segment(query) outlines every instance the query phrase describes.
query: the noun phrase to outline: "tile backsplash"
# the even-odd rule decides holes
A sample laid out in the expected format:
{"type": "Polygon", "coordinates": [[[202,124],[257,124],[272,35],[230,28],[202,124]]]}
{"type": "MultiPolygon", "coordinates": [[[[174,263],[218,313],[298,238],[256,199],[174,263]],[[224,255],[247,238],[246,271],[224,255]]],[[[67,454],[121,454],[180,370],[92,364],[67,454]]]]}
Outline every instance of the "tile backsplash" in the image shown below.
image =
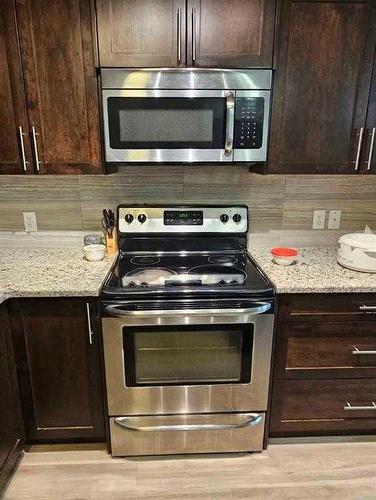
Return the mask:
{"type": "MultiPolygon", "coordinates": [[[[113,208],[120,203],[245,203],[250,209],[251,233],[275,235],[283,230],[288,239],[294,240],[294,235],[312,230],[313,209],[338,209],[342,211],[341,232],[363,230],[366,223],[372,228],[376,228],[376,176],[312,175],[261,175],[250,173],[246,167],[230,166],[131,166],[121,168],[121,173],[103,176],[0,176],[0,230],[23,231],[22,211],[36,211],[39,230],[100,230],[101,208],[113,208]]],[[[314,231],[315,235],[324,241],[336,237],[333,231],[314,231]]]]}

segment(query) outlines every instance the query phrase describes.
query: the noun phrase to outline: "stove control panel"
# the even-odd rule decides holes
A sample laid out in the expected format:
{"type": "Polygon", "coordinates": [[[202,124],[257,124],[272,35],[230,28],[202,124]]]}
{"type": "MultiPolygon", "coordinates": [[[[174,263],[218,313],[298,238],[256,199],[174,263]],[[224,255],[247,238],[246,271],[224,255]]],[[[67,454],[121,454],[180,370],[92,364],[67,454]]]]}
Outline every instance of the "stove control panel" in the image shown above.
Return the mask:
{"type": "Polygon", "coordinates": [[[142,206],[118,206],[118,229],[120,233],[130,234],[145,233],[206,233],[237,234],[246,233],[248,229],[248,211],[247,207],[243,205],[236,206],[223,205],[219,206],[177,206],[173,205],[164,207],[142,206]]]}

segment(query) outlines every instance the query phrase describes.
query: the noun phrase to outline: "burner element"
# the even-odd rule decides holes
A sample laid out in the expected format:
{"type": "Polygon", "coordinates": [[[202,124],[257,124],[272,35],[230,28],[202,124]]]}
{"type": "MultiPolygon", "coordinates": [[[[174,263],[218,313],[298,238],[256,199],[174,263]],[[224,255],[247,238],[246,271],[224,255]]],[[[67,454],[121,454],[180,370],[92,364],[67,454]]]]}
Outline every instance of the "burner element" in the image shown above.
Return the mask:
{"type": "Polygon", "coordinates": [[[215,255],[213,256],[209,256],[208,260],[210,263],[219,264],[224,264],[229,263],[233,264],[238,262],[238,258],[233,255],[215,255]]]}
{"type": "Polygon", "coordinates": [[[129,261],[133,264],[140,265],[152,265],[157,264],[160,262],[160,258],[155,256],[135,256],[129,261]]]}
{"type": "Polygon", "coordinates": [[[138,268],[138,269],[131,271],[125,276],[123,277],[122,282],[123,286],[135,287],[139,287],[146,288],[150,286],[155,286],[157,285],[164,286],[166,279],[175,273],[171,270],[163,268],[138,268]]]}
{"type": "Polygon", "coordinates": [[[247,275],[242,269],[235,267],[229,267],[211,264],[207,265],[203,265],[192,268],[188,271],[188,275],[200,277],[202,284],[216,284],[222,286],[235,285],[239,285],[243,284],[247,277],[247,275]]]}

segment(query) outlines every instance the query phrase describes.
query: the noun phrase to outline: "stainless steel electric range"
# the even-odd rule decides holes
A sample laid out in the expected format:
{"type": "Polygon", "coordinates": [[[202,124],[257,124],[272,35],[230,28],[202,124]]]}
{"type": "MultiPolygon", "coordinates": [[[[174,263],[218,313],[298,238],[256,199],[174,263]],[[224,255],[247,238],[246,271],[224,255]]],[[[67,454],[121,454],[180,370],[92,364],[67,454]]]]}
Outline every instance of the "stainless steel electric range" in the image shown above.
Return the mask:
{"type": "Polygon", "coordinates": [[[246,206],[124,206],[118,206],[118,230],[119,258],[102,291],[102,319],[111,449],[114,456],[222,452],[257,451],[262,449],[267,404],[274,317],[274,291],[270,283],[252,261],[247,252],[248,211],[246,206]]]}

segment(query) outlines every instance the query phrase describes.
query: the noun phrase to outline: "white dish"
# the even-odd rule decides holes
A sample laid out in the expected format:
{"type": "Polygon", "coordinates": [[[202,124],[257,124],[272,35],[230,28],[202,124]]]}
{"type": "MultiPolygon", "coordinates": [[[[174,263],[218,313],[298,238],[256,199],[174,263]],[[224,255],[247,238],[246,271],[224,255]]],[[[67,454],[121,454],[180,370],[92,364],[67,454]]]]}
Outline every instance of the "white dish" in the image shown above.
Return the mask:
{"type": "Polygon", "coordinates": [[[89,261],[102,261],[106,254],[106,246],[102,244],[95,244],[93,245],[88,245],[83,247],[84,254],[86,259],[89,261]]]}
{"type": "Polygon", "coordinates": [[[284,266],[287,266],[292,264],[297,260],[297,256],[279,256],[273,255],[273,260],[276,264],[284,266]]]}
{"type": "Polygon", "coordinates": [[[352,270],[371,273],[376,273],[376,235],[368,233],[355,233],[342,236],[339,240],[338,245],[337,261],[341,265],[352,270]]]}

